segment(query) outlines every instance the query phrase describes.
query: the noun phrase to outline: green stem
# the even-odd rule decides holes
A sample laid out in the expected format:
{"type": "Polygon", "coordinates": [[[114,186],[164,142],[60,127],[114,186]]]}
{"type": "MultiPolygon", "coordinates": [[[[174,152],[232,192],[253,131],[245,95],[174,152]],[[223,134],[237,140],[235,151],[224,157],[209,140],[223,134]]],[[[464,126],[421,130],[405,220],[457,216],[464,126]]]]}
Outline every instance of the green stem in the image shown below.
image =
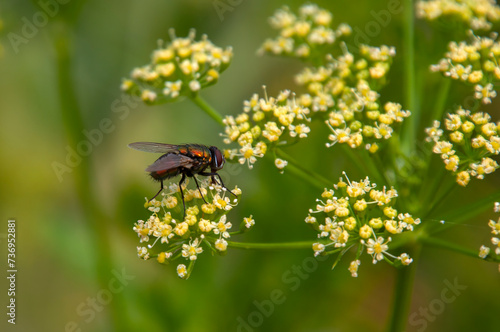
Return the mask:
{"type": "Polygon", "coordinates": [[[415,40],[414,35],[414,1],[410,0],[404,0],[403,4],[404,12],[404,21],[405,23],[403,27],[404,39],[403,50],[404,56],[404,74],[405,100],[407,108],[412,112],[412,116],[406,119],[403,126],[401,148],[406,155],[410,154],[412,148],[416,138],[417,128],[421,118],[421,113],[416,108],[415,55],[415,49],[414,44],[415,40]]]}
{"type": "Polygon", "coordinates": [[[222,115],[221,115],[213,108],[199,95],[199,94],[194,97],[190,99],[207,114],[219,124],[224,127],[223,119],[222,115]]]}
{"type": "Polygon", "coordinates": [[[369,167],[367,168],[371,170],[371,173],[365,175],[369,175],[373,176],[376,183],[379,183],[379,185],[390,185],[391,183],[387,177],[383,165],[377,165],[377,163],[374,156],[370,155],[370,153],[366,150],[361,150],[360,149],[359,154],[361,157],[363,164],[367,165],[369,167]]]}
{"type": "MultiPolygon", "coordinates": [[[[443,164],[439,165],[438,172],[436,175],[435,164],[431,161],[435,154],[431,152],[425,157],[427,166],[426,175],[423,177],[427,179],[432,179],[429,184],[420,188],[419,195],[421,201],[425,201],[424,207],[428,205],[432,202],[434,197],[442,183],[444,179],[449,178],[449,175],[444,173],[448,172],[444,168],[443,164]]],[[[451,79],[444,79],[439,88],[434,109],[432,113],[431,120],[441,120],[444,112],[446,103],[451,85],[451,79]]]]}
{"type": "Polygon", "coordinates": [[[326,186],[332,186],[333,182],[327,179],[321,175],[313,171],[311,171],[303,167],[302,165],[289,155],[280,149],[276,149],[276,154],[281,158],[288,161],[288,165],[286,169],[290,170],[312,184],[322,189],[326,186]]]}
{"type": "Polygon", "coordinates": [[[417,261],[420,255],[421,250],[421,246],[417,245],[411,256],[414,260],[412,264],[397,269],[395,291],[392,305],[391,316],[387,331],[392,332],[400,332],[405,330],[407,324],[411,301],[415,276],[417,265],[417,261]]]}
{"type": "Polygon", "coordinates": [[[353,164],[363,175],[368,176],[378,176],[378,171],[373,169],[369,167],[369,164],[365,163],[363,159],[364,158],[361,158],[359,154],[355,153],[352,148],[351,148],[345,144],[341,144],[344,151],[347,156],[353,163],[353,164]]]}
{"type": "MultiPolygon", "coordinates": [[[[455,182],[449,182],[448,185],[446,189],[442,190],[440,196],[436,199],[438,191],[436,191],[436,195],[434,195],[428,206],[429,206],[428,210],[426,205],[424,208],[428,211],[422,215],[424,216],[428,216],[432,214],[443,202],[447,197],[453,190],[457,190],[458,184],[455,182]]],[[[431,191],[427,194],[431,195],[431,191]]]]}
{"type": "Polygon", "coordinates": [[[449,181],[446,179],[450,177],[445,168],[443,163],[436,166],[432,161],[431,158],[427,158],[427,163],[428,167],[423,178],[428,179],[424,184],[420,186],[418,193],[418,197],[420,202],[422,202],[420,206],[427,211],[430,210],[424,207],[431,205],[437,193],[444,182],[449,181]]]}
{"type": "Polygon", "coordinates": [[[261,249],[265,250],[274,249],[311,249],[313,243],[318,241],[305,241],[293,242],[271,243],[247,243],[228,241],[228,246],[235,248],[248,249],[261,249]]]}
{"type": "Polygon", "coordinates": [[[435,106],[433,110],[432,116],[432,120],[437,120],[441,121],[441,119],[445,110],[446,103],[451,85],[451,79],[449,78],[445,78],[439,88],[438,94],[436,100],[435,106]]]}
{"type": "MultiPolygon", "coordinates": [[[[414,39],[414,1],[410,0],[404,0],[403,4],[404,12],[404,42],[403,46],[404,50],[404,81],[406,105],[413,115],[406,119],[403,126],[401,141],[401,150],[406,156],[410,155],[416,141],[417,127],[422,116],[416,108],[415,56],[414,39]]],[[[414,281],[417,263],[421,250],[421,245],[414,245],[415,250],[412,255],[414,261],[410,266],[401,268],[397,270],[396,284],[389,325],[387,330],[391,332],[397,332],[404,331],[407,324],[411,301],[414,281]]]]}
{"type": "Polygon", "coordinates": [[[450,227],[454,225],[460,224],[475,217],[476,216],[485,211],[492,210],[493,208],[493,202],[500,200],[500,191],[489,195],[483,198],[472,203],[461,205],[463,206],[451,209],[449,213],[439,217],[443,220],[445,220],[445,224],[433,225],[426,226],[427,233],[435,234],[438,232],[443,231],[450,227]]]}
{"type": "Polygon", "coordinates": [[[454,243],[449,242],[445,240],[432,237],[421,237],[420,239],[422,243],[438,248],[440,248],[459,253],[468,256],[480,259],[478,255],[480,250],[476,249],[474,250],[466,248],[454,243]]]}

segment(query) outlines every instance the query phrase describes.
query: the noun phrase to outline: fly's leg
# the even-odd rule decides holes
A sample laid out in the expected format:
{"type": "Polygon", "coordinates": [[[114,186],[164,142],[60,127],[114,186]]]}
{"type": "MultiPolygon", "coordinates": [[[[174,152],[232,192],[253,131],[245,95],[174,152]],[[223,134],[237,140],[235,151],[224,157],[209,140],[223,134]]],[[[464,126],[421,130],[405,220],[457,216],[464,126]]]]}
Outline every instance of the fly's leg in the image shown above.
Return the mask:
{"type": "Polygon", "coordinates": [[[161,186],[160,189],[148,202],[151,202],[154,198],[158,196],[164,188],[163,179],[160,179],[161,186]]]}
{"type": "Polygon", "coordinates": [[[202,198],[205,203],[208,204],[203,195],[201,191],[200,187],[196,178],[196,176],[193,176],[194,179],[197,187],[202,198]]]}
{"type": "Polygon", "coordinates": [[[201,172],[197,174],[199,174],[205,176],[211,176],[212,181],[216,183],[218,182],[215,180],[215,176],[217,176],[220,182],[221,186],[227,190],[230,193],[234,196],[237,197],[237,195],[235,194],[225,186],[220,175],[218,173],[214,172],[210,173],[206,172],[201,172]]]}
{"type": "Polygon", "coordinates": [[[224,188],[235,197],[237,197],[237,195],[235,194],[225,186],[220,175],[218,173],[215,173],[215,174],[211,176],[215,176],[214,175],[218,177],[222,187],[224,188]]]}
{"type": "Polygon", "coordinates": [[[183,172],[181,179],[179,183],[179,187],[181,195],[183,206],[184,215],[183,216],[183,220],[185,219],[186,213],[185,203],[184,196],[183,192],[182,185],[185,180],[185,175],[183,172]]]}

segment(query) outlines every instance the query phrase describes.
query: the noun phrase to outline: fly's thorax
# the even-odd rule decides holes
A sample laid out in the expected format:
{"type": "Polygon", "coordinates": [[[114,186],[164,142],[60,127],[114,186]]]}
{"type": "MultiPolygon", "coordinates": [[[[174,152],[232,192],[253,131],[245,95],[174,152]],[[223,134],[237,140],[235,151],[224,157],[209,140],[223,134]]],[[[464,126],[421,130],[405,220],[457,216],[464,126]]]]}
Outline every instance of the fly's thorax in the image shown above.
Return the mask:
{"type": "Polygon", "coordinates": [[[195,144],[186,144],[186,145],[185,149],[179,149],[179,152],[194,159],[197,159],[203,162],[209,163],[211,158],[211,151],[207,146],[195,144]]]}

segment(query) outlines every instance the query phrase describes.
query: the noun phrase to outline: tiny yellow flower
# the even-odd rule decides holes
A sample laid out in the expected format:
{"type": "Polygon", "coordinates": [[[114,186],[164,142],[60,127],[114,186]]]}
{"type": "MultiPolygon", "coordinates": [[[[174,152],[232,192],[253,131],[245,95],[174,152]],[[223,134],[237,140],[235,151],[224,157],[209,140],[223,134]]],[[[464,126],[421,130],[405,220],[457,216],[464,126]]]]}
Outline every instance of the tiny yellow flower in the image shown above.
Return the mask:
{"type": "Polygon", "coordinates": [[[187,269],[185,265],[183,264],[179,264],[176,269],[177,271],[178,276],[182,279],[185,279],[187,276],[187,269]]]}
{"type": "Polygon", "coordinates": [[[250,217],[245,217],[243,218],[245,227],[248,229],[249,229],[255,225],[255,222],[253,218],[251,217],[253,216],[248,216],[250,217]]]}
{"type": "Polygon", "coordinates": [[[355,228],[357,224],[356,219],[352,216],[345,219],[344,224],[345,229],[349,231],[353,231],[355,228]]]}
{"type": "Polygon", "coordinates": [[[371,218],[369,222],[369,226],[370,226],[375,229],[379,229],[380,228],[384,225],[381,218],[371,218]]]}
{"type": "Polygon", "coordinates": [[[178,202],[176,197],[172,196],[166,196],[162,201],[162,205],[168,208],[168,209],[172,209],[177,206],[177,204],[178,202]]]}
{"type": "Polygon", "coordinates": [[[227,241],[221,238],[222,239],[217,239],[215,243],[215,248],[220,251],[226,251],[227,249],[228,244],[227,241]]]}
{"type": "Polygon", "coordinates": [[[355,202],[353,206],[356,211],[363,211],[367,208],[367,204],[365,200],[366,199],[360,199],[355,202]]]}
{"type": "Polygon", "coordinates": [[[373,233],[373,232],[372,228],[368,225],[364,225],[360,228],[359,233],[360,237],[364,239],[368,239],[373,233]]]}
{"type": "Polygon", "coordinates": [[[384,255],[389,248],[387,244],[387,243],[391,241],[391,240],[390,236],[385,243],[383,237],[377,237],[376,241],[370,238],[366,243],[367,251],[368,254],[372,255],[374,264],[380,261],[384,258],[384,255]]]}
{"type": "Polygon", "coordinates": [[[361,260],[353,260],[355,261],[351,261],[348,269],[351,274],[352,277],[357,277],[358,275],[358,269],[361,262],[359,261],[361,260]]]}
{"type": "Polygon", "coordinates": [[[479,256],[480,258],[485,259],[489,254],[491,249],[490,248],[483,245],[480,247],[479,256]]]}
{"type": "Polygon", "coordinates": [[[325,246],[323,244],[319,243],[314,243],[312,246],[312,247],[314,251],[314,256],[317,256],[325,250],[325,246]]]}
{"type": "Polygon", "coordinates": [[[188,232],[189,228],[189,226],[187,222],[183,222],[179,224],[174,228],[174,233],[177,235],[182,237],[184,235],[188,232]]]}
{"type": "Polygon", "coordinates": [[[383,209],[384,215],[388,217],[389,218],[395,218],[397,215],[397,210],[396,210],[393,208],[388,206],[383,209]]]}
{"type": "Polygon", "coordinates": [[[408,254],[404,253],[397,258],[400,260],[403,265],[408,265],[412,263],[413,261],[414,260],[410,258],[408,254]]]}
{"type": "Polygon", "coordinates": [[[470,180],[470,176],[468,172],[466,171],[462,171],[457,174],[457,183],[462,186],[464,187],[468,184],[470,180]]]}

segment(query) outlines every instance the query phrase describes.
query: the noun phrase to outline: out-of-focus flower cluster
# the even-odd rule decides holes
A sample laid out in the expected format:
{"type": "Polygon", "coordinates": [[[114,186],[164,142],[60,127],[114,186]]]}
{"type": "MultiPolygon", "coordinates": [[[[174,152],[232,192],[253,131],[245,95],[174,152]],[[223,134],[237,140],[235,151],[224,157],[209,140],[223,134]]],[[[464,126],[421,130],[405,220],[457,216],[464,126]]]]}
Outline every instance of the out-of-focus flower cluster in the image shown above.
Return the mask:
{"type": "Polygon", "coordinates": [[[237,186],[231,191],[239,197],[231,200],[230,194],[219,185],[212,185],[207,181],[199,181],[201,190],[183,188],[186,207],[185,217],[182,202],[181,193],[177,184],[170,184],[168,193],[163,193],[161,200],[153,199],[144,205],[152,213],[147,220],[140,220],[136,222],[133,229],[140,239],[141,245],[137,247],[138,256],[145,260],[152,258],[163,264],[178,260],[186,262],[177,265],[177,273],[180,278],[187,279],[193,270],[194,264],[200,254],[207,250],[213,253],[225,254],[228,246],[227,240],[234,234],[245,232],[252,227],[255,223],[251,216],[244,219],[240,226],[239,231],[231,233],[232,223],[227,220],[227,213],[238,204],[241,191],[237,186]]]}
{"type": "Polygon", "coordinates": [[[220,75],[229,65],[233,56],[231,46],[225,49],[215,46],[204,34],[199,41],[195,41],[195,31],[191,30],[187,38],[176,37],[174,31],[170,29],[171,42],[165,45],[161,40],[158,49],[153,52],[151,64],[133,69],[130,79],[125,79],[122,84],[122,90],[130,94],[138,96],[147,104],[157,104],[176,100],[182,96],[194,97],[202,89],[216,83],[220,75]]]}
{"type": "Polygon", "coordinates": [[[298,98],[299,103],[305,107],[309,107],[313,112],[326,112],[328,118],[326,122],[333,133],[328,137],[331,142],[327,146],[337,143],[346,143],[352,148],[364,147],[372,152],[376,152],[378,148],[377,141],[391,138],[394,126],[410,115],[410,111],[403,110],[400,104],[389,102],[382,107],[379,102],[379,95],[378,91],[386,82],[386,76],[395,55],[395,48],[386,46],[376,47],[361,45],[358,59],[346,50],[341,56],[334,58],[328,55],[328,63],[324,66],[313,68],[308,67],[296,76],[297,83],[306,86],[307,92],[298,98]]]}
{"type": "Polygon", "coordinates": [[[433,0],[429,1],[417,1],[416,6],[416,11],[417,17],[432,21],[439,19],[447,21],[452,20],[456,20],[463,23],[467,26],[474,30],[490,30],[492,26],[492,22],[496,22],[500,20],[500,8],[494,0],[433,0]]]}
{"type": "Polygon", "coordinates": [[[468,110],[460,108],[454,113],[448,114],[443,127],[439,121],[435,121],[432,127],[426,129],[427,136],[426,140],[430,142],[434,142],[433,152],[441,155],[446,169],[452,172],[456,177],[457,183],[462,186],[466,186],[469,182],[471,177],[475,177],[479,179],[483,179],[485,175],[493,172],[499,167],[498,164],[492,157],[498,156],[500,152],[500,122],[495,123],[491,120],[491,116],[487,113],[479,112],[473,114],[468,110]]]}
{"type": "Polygon", "coordinates": [[[277,10],[273,16],[269,18],[270,25],[275,29],[279,30],[279,36],[273,39],[267,39],[259,50],[259,54],[268,53],[275,55],[282,55],[291,56],[299,58],[320,57],[324,55],[339,38],[350,35],[352,31],[351,27],[346,24],[341,24],[334,30],[331,25],[333,16],[329,11],[321,8],[314,4],[307,4],[300,7],[297,16],[286,6],[281,9],[277,10]]]}
{"type": "Polygon", "coordinates": [[[473,41],[470,43],[463,41],[459,43],[451,42],[448,47],[449,51],[445,54],[445,58],[441,59],[438,64],[431,66],[431,70],[436,72],[439,71],[445,76],[457,80],[474,85],[475,94],[475,98],[482,101],[485,104],[491,103],[491,99],[498,95],[492,86],[500,81],[500,68],[499,64],[500,56],[500,43],[497,39],[497,33],[493,33],[491,37],[481,37],[473,36],[473,41]]]}
{"type": "Polygon", "coordinates": [[[379,261],[384,260],[392,264],[398,264],[409,265],[413,260],[405,253],[395,256],[388,252],[392,236],[407,231],[413,231],[415,226],[420,224],[420,220],[407,213],[398,212],[395,206],[396,199],[398,195],[396,189],[384,187],[380,190],[376,189],[376,184],[370,182],[368,177],[357,182],[349,180],[344,172],[347,183],[341,178],[334,188],[336,192],[332,189],[325,189],[321,196],[323,198],[317,200],[316,210],[310,209],[310,213],[304,221],[309,224],[317,231],[319,241],[313,244],[314,256],[339,253],[339,260],[343,254],[353,247],[357,248],[355,259],[350,263],[349,270],[352,276],[356,278],[360,261],[360,257],[365,250],[372,258],[373,265],[379,261]]]}
{"type": "MultiPolygon", "coordinates": [[[[489,221],[488,225],[491,229],[493,236],[491,239],[491,243],[496,247],[494,251],[497,260],[500,259],[500,216],[497,221],[491,220],[489,221]]],[[[480,248],[479,257],[486,259],[490,254],[491,248],[487,246],[483,245],[480,248]]],[[[500,203],[495,201],[494,206],[494,213],[500,213],[500,203]]],[[[500,270],[500,264],[499,267],[500,270]]]]}
{"type": "MultiPolygon", "coordinates": [[[[310,131],[308,124],[309,109],[298,105],[289,90],[283,90],[276,98],[272,97],[267,97],[267,92],[263,98],[254,93],[250,100],[244,102],[244,112],[235,117],[231,116],[227,116],[223,121],[226,127],[224,137],[224,141],[227,145],[233,142],[238,142],[239,148],[227,149],[224,151],[226,160],[238,160],[239,164],[247,164],[251,169],[258,158],[262,158],[267,153],[268,149],[281,145],[289,144],[306,137],[310,131]]],[[[286,165],[287,161],[277,158],[275,162],[277,168],[282,171],[286,165]]]]}

